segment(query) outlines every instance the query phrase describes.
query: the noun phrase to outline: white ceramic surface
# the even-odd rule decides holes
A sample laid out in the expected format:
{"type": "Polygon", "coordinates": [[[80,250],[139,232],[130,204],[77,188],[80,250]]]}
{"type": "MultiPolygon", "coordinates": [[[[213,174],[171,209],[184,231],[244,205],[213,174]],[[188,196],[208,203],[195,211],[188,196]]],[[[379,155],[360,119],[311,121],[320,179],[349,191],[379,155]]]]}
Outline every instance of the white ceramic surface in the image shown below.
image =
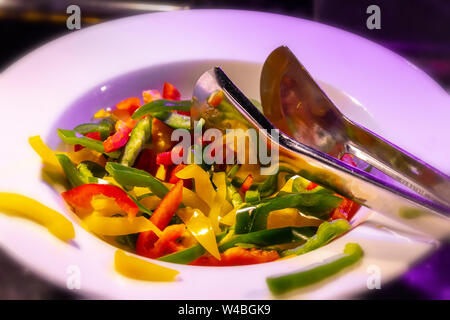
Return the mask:
{"type": "Polygon", "coordinates": [[[282,298],[350,298],[367,291],[368,267],[375,264],[381,270],[382,284],[406,271],[412,264],[432,249],[437,244],[418,236],[406,236],[409,231],[376,213],[371,213],[367,222],[325,247],[296,258],[261,265],[217,268],[183,266],[156,262],[181,271],[178,280],[172,283],[150,283],[131,280],[118,275],[113,269],[114,248],[83,230],[57,194],[41,177],[41,163],[26,142],[29,136],[39,134],[55,148],[56,144],[54,129],[63,123],[67,127],[78,119],[89,119],[91,112],[105,105],[92,105],[95,100],[109,105],[128,95],[136,95],[141,87],[148,88],[170,80],[188,97],[197,76],[211,66],[220,65],[250,97],[258,97],[260,68],[267,55],[279,45],[288,45],[330,96],[349,117],[449,174],[450,134],[447,123],[450,116],[450,101],[447,93],[414,65],[380,46],[352,34],[321,24],[284,16],[242,11],[199,10],[141,15],[93,26],[48,43],[19,60],[0,75],[0,97],[3,122],[1,127],[2,145],[0,190],[26,194],[65,214],[75,224],[76,238],[71,244],[65,244],[51,236],[44,228],[23,219],[0,215],[0,244],[11,256],[54,283],[65,287],[71,265],[79,266],[81,273],[81,293],[87,297],[155,299],[259,299],[272,298],[263,280],[268,276],[297,269],[341,252],[346,242],[356,241],[364,248],[365,256],[362,262],[336,277],[307,289],[297,291],[282,298]],[[132,72],[149,77],[146,83],[130,82],[128,86],[117,87],[119,77],[132,72]],[[160,72],[149,72],[155,68],[160,72]]]}

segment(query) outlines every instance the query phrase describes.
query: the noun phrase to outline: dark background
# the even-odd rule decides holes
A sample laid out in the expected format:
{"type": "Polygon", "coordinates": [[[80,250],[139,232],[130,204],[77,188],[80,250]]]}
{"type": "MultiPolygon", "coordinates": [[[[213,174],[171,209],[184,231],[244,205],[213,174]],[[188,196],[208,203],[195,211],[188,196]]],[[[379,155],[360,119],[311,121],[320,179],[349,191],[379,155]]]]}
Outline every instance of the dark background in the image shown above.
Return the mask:
{"type": "MultiPolygon", "coordinates": [[[[450,93],[450,0],[342,0],[301,0],[293,1],[283,0],[277,1],[259,0],[194,0],[178,1],[162,0],[158,2],[138,0],[131,1],[97,0],[90,1],[62,0],[0,0],[0,34],[2,43],[0,53],[0,69],[2,70],[29,51],[50,40],[70,32],[66,27],[66,7],[71,4],[79,4],[82,14],[82,27],[121,17],[161,10],[158,4],[172,5],[173,9],[188,8],[194,9],[209,8],[244,9],[271,12],[304,18],[321,22],[361,35],[380,44],[405,57],[430,75],[446,90],[450,93]],[[366,28],[367,7],[374,4],[381,8],[381,30],[370,30],[366,28]]],[[[450,299],[450,245],[447,243],[431,256],[418,264],[402,277],[378,290],[372,290],[359,298],[380,299],[450,299]]],[[[70,299],[78,296],[50,285],[14,262],[0,248],[0,299],[70,299]]]]}

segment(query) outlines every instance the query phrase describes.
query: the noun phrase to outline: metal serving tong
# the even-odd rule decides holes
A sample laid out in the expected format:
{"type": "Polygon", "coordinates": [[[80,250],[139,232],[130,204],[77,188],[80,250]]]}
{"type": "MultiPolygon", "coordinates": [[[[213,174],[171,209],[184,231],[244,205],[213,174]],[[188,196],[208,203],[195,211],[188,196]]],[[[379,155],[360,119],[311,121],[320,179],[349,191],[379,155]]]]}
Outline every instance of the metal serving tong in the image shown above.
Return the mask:
{"type": "Polygon", "coordinates": [[[216,67],[204,73],[199,79],[194,89],[191,113],[192,122],[204,118],[206,128],[216,128],[223,131],[234,126],[268,130],[262,131],[271,145],[278,147],[280,158],[286,159],[298,169],[298,174],[341,195],[353,200],[369,208],[401,221],[419,231],[437,238],[443,238],[450,235],[450,178],[434,168],[346,118],[319,87],[306,70],[287,47],[279,47],[270,54],[263,67],[261,78],[261,99],[265,117],[259,110],[232,82],[220,68],[216,67]],[[347,164],[337,159],[345,153],[349,153],[366,162],[392,178],[395,181],[386,181],[365,171],[347,164]],[[211,104],[211,97],[221,91],[226,108],[217,108],[211,104]],[[280,129],[278,137],[272,134],[272,129],[280,129]]]}

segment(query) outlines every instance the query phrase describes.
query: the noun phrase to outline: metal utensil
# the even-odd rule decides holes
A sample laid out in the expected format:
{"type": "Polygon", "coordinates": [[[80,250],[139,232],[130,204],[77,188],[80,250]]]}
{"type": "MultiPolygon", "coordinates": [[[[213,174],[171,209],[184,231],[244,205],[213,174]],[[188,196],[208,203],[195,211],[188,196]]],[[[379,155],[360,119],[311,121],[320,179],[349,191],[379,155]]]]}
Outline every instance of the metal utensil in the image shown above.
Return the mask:
{"type": "MultiPolygon", "coordinates": [[[[191,117],[194,122],[204,118],[206,128],[216,128],[222,131],[229,129],[235,124],[239,124],[240,128],[252,128],[262,132],[271,145],[277,147],[281,158],[295,165],[298,170],[298,174],[314,182],[329,188],[342,195],[358,202],[367,207],[388,215],[409,225],[418,230],[438,238],[446,236],[450,233],[450,207],[442,202],[437,202],[408,190],[404,190],[392,184],[359,169],[351,166],[323,152],[308,146],[292,138],[283,132],[279,132],[279,136],[273,134],[275,127],[242,92],[238,89],[220,68],[216,67],[204,73],[196,83],[193,94],[193,105],[191,109],[191,117]],[[219,92],[222,94],[224,102],[227,106],[227,110],[211,105],[211,97],[219,92]],[[228,122],[227,119],[235,119],[228,122]]],[[[287,130],[285,123],[278,118],[274,117],[283,130],[287,130]]],[[[336,122],[336,126],[342,126],[336,122]]]]}
{"type": "Polygon", "coordinates": [[[422,196],[446,205],[450,205],[450,178],[429,165],[345,117],[321,89],[304,67],[287,47],[281,46],[273,51],[266,60],[263,66],[260,83],[262,104],[265,116],[282,131],[297,140],[315,149],[337,158],[346,153],[354,155],[422,196]]]}

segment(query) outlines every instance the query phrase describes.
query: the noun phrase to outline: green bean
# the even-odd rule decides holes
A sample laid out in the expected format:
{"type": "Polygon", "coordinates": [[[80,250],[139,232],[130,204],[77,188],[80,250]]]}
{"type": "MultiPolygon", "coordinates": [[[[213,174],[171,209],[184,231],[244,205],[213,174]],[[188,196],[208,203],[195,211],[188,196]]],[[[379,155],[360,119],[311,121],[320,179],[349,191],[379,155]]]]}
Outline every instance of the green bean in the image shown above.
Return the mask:
{"type": "Polygon", "coordinates": [[[142,106],[133,113],[132,118],[134,119],[138,119],[142,117],[147,115],[156,116],[156,114],[162,113],[170,111],[190,111],[191,106],[192,104],[192,100],[175,101],[163,99],[152,101],[142,106]]]}
{"type": "Polygon", "coordinates": [[[271,211],[289,208],[296,208],[303,213],[311,215],[321,219],[327,220],[332,210],[339,206],[342,201],[342,198],[335,196],[329,191],[324,189],[325,190],[312,193],[305,193],[285,194],[271,199],[257,206],[252,215],[252,224],[251,231],[254,231],[266,229],[267,225],[267,219],[268,215],[271,211]]]}
{"type": "Polygon", "coordinates": [[[364,254],[362,249],[357,243],[347,243],[342,254],[337,256],[330,262],[325,261],[319,265],[315,264],[314,266],[301,270],[297,272],[279,276],[270,277],[265,280],[270,290],[273,294],[278,295],[297,289],[308,286],[321,281],[339,272],[343,269],[356,263],[362,258],[364,254]]]}
{"type": "Polygon", "coordinates": [[[230,239],[219,246],[219,251],[222,252],[234,246],[238,243],[244,243],[253,244],[262,247],[279,244],[294,243],[306,240],[315,234],[317,229],[316,227],[285,227],[281,228],[269,229],[259,231],[241,234],[236,234],[230,239]]]}
{"type": "Polygon", "coordinates": [[[62,154],[57,154],[54,156],[56,156],[69,182],[73,189],[74,188],[80,186],[86,183],[88,183],[87,182],[80,173],[69,158],[66,155],[62,154]]]}
{"type": "Polygon", "coordinates": [[[166,195],[169,190],[164,184],[154,177],[145,171],[126,166],[116,163],[112,162],[108,162],[105,168],[108,173],[119,183],[125,186],[129,186],[148,187],[154,194],[160,198],[162,198],[166,195]]]}
{"type": "Polygon", "coordinates": [[[296,249],[290,250],[286,250],[282,252],[282,256],[286,256],[294,254],[299,255],[309,252],[318,248],[325,245],[335,238],[346,232],[351,229],[351,225],[349,224],[347,220],[342,219],[338,219],[331,222],[326,221],[321,224],[318,229],[316,234],[308,240],[305,244],[300,247],[296,249]]]}
{"type": "Polygon", "coordinates": [[[73,130],[83,135],[85,135],[88,133],[95,132],[99,132],[102,140],[105,140],[112,132],[114,128],[114,122],[109,118],[105,118],[107,119],[103,119],[100,123],[87,123],[76,126],[73,130]]]}
{"type": "Polygon", "coordinates": [[[62,129],[57,129],[57,133],[61,140],[67,144],[74,145],[78,144],[89,149],[91,149],[101,153],[104,153],[110,157],[115,159],[119,158],[120,154],[119,150],[108,153],[105,153],[104,147],[102,142],[97,140],[86,137],[76,137],[75,131],[62,129]]]}
{"type": "Polygon", "coordinates": [[[141,119],[140,119],[136,125],[131,132],[130,137],[125,147],[120,163],[127,166],[132,166],[143,147],[148,141],[151,137],[152,129],[152,122],[150,117],[146,117],[141,119]]]}

